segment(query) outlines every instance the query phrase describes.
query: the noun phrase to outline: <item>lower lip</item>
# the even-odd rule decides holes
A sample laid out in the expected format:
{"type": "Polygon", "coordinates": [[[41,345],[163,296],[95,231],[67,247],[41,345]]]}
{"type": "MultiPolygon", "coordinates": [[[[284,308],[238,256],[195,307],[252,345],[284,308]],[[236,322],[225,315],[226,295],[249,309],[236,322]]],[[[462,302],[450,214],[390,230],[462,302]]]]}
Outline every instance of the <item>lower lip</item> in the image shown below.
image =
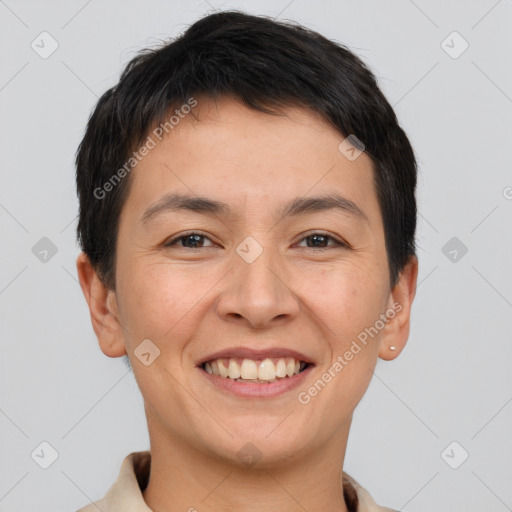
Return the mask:
{"type": "Polygon", "coordinates": [[[270,383],[264,383],[238,382],[235,380],[214,375],[207,372],[200,367],[198,368],[201,373],[209,382],[223,391],[230,393],[239,397],[250,398],[272,398],[281,395],[298,387],[305,380],[314,366],[310,364],[307,368],[300,373],[293,376],[284,378],[270,383]]]}

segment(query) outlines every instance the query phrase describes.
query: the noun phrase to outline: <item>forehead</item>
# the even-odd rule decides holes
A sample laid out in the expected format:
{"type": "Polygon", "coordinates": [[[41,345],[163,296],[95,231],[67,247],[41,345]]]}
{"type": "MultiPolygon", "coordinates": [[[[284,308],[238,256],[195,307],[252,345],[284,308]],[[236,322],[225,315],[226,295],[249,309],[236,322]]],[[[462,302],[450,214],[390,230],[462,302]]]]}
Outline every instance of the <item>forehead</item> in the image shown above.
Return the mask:
{"type": "Polygon", "coordinates": [[[245,209],[254,205],[264,206],[270,201],[280,202],[310,195],[340,194],[356,203],[371,217],[371,209],[378,209],[373,181],[373,166],[370,157],[363,153],[354,161],[349,160],[338,148],[345,137],[313,111],[297,107],[288,107],[279,115],[271,115],[248,108],[235,99],[225,97],[214,101],[208,98],[197,98],[197,104],[188,114],[182,115],[169,133],[159,140],[150,132],[156,143],[154,148],[137,164],[131,174],[132,183],[127,203],[139,211],[157,200],[165,193],[178,191],[192,195],[213,198],[233,206],[232,210],[245,209]]]}

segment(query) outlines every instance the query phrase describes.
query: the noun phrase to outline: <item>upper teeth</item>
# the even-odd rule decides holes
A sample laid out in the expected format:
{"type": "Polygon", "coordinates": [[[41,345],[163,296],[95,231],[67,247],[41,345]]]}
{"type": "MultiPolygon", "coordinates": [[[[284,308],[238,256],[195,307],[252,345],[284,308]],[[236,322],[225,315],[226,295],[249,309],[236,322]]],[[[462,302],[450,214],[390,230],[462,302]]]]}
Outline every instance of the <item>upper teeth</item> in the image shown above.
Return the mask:
{"type": "Polygon", "coordinates": [[[238,360],[234,358],[228,359],[218,359],[209,361],[204,364],[204,368],[208,373],[225,378],[236,379],[253,380],[272,381],[278,378],[290,377],[298,373],[305,367],[306,363],[293,358],[279,358],[274,360],[267,358],[261,361],[257,361],[249,359],[238,360]]]}

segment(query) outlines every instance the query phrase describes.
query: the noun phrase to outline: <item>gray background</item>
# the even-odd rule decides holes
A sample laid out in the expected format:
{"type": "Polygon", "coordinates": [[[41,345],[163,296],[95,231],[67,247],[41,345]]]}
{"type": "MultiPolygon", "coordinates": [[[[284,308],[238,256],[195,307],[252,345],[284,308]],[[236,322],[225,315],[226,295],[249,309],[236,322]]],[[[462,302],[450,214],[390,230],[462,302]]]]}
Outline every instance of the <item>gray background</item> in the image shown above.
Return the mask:
{"type": "Polygon", "coordinates": [[[395,362],[379,361],[373,380],[355,415],[344,468],[367,488],[379,504],[415,512],[438,511],[512,511],[512,337],[512,241],[512,176],[510,159],[512,99],[512,2],[508,0],[456,1],[292,1],[224,2],[218,1],[31,1],[0,0],[0,31],[2,59],[0,74],[1,133],[0,244],[0,309],[1,313],[0,402],[0,511],[72,511],[103,496],[116,477],[125,454],[149,448],[142,400],[133,376],[122,359],[109,359],[99,350],[76,274],[74,154],[97,96],[117,81],[121,68],[140,49],[177,34],[202,15],[214,9],[237,8],[299,22],[351,47],[375,72],[416,151],[420,167],[418,198],[420,210],[418,233],[420,272],[408,346],[395,362]],[[59,457],[48,469],[42,469],[30,455],[44,440],[54,447],[59,457]],[[58,42],[58,49],[45,60],[31,48],[32,41],[43,47],[39,34],[45,30],[58,42]],[[451,33],[456,30],[470,46],[460,55],[464,41],[451,33]],[[470,457],[456,469],[463,459],[466,450],[470,457]]]}

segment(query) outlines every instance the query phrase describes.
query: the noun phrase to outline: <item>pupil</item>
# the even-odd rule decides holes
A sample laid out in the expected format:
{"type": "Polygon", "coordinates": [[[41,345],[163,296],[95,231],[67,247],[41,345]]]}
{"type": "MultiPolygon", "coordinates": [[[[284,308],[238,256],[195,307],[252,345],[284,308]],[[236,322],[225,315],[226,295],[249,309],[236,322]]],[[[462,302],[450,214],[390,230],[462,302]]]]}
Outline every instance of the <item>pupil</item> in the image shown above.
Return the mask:
{"type": "MultiPolygon", "coordinates": [[[[199,243],[202,237],[202,235],[187,235],[184,240],[186,241],[190,241],[191,243],[190,245],[193,247],[197,247],[198,245],[200,246],[201,244],[199,243]]],[[[185,245],[189,246],[188,245],[187,242],[185,245]]]]}
{"type": "Polygon", "coordinates": [[[314,243],[308,246],[312,247],[326,247],[327,237],[323,235],[312,235],[312,236],[308,238],[314,243]],[[316,243],[319,242],[320,240],[320,243],[316,243]]]}

